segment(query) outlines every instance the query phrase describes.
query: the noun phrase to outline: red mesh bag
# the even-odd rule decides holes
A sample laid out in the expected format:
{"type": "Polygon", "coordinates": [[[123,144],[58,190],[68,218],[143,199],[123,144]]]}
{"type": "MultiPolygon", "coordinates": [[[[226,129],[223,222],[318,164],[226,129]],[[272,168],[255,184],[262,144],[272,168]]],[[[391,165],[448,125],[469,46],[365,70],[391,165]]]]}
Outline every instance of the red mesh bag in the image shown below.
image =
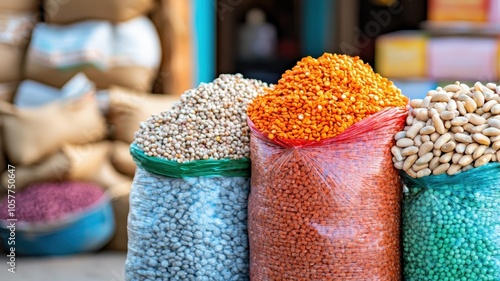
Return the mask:
{"type": "Polygon", "coordinates": [[[252,166],[251,191],[249,199],[249,231],[251,280],[357,280],[369,280],[396,281],[401,279],[400,220],[402,189],[398,172],[393,166],[390,150],[394,143],[393,136],[403,128],[408,111],[398,108],[390,108],[373,115],[351,126],[343,133],[320,142],[271,140],[257,130],[250,120],[252,166]]]}

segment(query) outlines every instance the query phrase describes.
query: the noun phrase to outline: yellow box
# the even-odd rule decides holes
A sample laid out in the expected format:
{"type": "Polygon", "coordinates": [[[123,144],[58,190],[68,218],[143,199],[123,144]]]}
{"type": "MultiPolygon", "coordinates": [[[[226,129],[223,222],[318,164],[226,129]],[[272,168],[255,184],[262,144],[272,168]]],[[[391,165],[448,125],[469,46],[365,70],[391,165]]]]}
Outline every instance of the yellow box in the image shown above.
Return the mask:
{"type": "Polygon", "coordinates": [[[395,78],[419,78],[426,77],[427,71],[426,61],[427,51],[427,37],[424,33],[416,31],[399,31],[392,33],[386,34],[378,37],[376,41],[375,52],[375,63],[376,71],[384,77],[395,78]]]}
{"type": "Polygon", "coordinates": [[[428,0],[428,19],[431,21],[478,21],[483,22],[488,21],[490,0],[428,0]]]}

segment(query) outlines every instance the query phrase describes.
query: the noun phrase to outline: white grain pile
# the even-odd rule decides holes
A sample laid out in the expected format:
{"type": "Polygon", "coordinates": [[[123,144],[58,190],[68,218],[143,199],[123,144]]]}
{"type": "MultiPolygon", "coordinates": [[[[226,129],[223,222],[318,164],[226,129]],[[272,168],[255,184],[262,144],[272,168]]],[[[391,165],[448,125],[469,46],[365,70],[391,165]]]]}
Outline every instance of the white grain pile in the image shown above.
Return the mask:
{"type": "Polygon", "coordinates": [[[249,145],[250,139],[246,112],[248,103],[259,94],[263,94],[268,85],[258,80],[244,78],[241,74],[232,75],[223,74],[210,83],[202,83],[197,88],[189,90],[183,94],[178,102],[169,110],[150,117],[146,122],[142,122],[138,131],[135,135],[135,144],[149,156],[158,157],[178,161],[179,163],[204,159],[237,159],[250,157],[249,145]]]}

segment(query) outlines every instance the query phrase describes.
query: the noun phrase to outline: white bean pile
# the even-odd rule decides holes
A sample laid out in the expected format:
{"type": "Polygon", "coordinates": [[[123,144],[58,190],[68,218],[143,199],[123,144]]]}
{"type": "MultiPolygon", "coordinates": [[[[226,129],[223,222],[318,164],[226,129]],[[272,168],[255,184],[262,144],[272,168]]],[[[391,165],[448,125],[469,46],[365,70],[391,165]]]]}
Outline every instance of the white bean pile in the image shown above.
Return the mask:
{"type": "Polygon", "coordinates": [[[409,176],[416,178],[446,173],[451,175],[485,165],[491,161],[500,161],[500,87],[493,83],[483,84],[477,81],[472,88],[458,81],[452,84],[429,91],[424,99],[415,99],[410,102],[412,109],[406,120],[406,128],[395,135],[396,145],[391,148],[395,168],[404,170],[409,176]]]}
{"type": "Polygon", "coordinates": [[[135,144],[149,156],[175,160],[179,163],[204,159],[233,159],[248,158],[250,153],[249,145],[250,139],[246,112],[248,103],[259,94],[263,94],[268,85],[258,80],[246,79],[240,74],[233,75],[223,74],[210,83],[202,83],[197,88],[186,91],[175,105],[169,110],[149,118],[146,122],[142,122],[138,131],[135,135],[135,144]]]}

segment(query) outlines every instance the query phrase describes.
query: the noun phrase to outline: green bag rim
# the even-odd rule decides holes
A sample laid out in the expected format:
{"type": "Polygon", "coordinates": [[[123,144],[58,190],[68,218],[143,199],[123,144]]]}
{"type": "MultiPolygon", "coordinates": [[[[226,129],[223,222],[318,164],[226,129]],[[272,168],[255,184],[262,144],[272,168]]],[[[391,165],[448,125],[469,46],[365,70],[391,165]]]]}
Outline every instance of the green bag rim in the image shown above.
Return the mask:
{"type": "Polygon", "coordinates": [[[130,153],[137,166],[146,171],[156,175],[173,178],[202,177],[218,176],[227,177],[250,177],[251,171],[251,162],[249,158],[235,159],[229,159],[215,160],[211,159],[205,160],[198,160],[189,162],[181,163],[174,161],[146,155],[143,151],[139,149],[135,143],[130,144],[130,153]]]}

